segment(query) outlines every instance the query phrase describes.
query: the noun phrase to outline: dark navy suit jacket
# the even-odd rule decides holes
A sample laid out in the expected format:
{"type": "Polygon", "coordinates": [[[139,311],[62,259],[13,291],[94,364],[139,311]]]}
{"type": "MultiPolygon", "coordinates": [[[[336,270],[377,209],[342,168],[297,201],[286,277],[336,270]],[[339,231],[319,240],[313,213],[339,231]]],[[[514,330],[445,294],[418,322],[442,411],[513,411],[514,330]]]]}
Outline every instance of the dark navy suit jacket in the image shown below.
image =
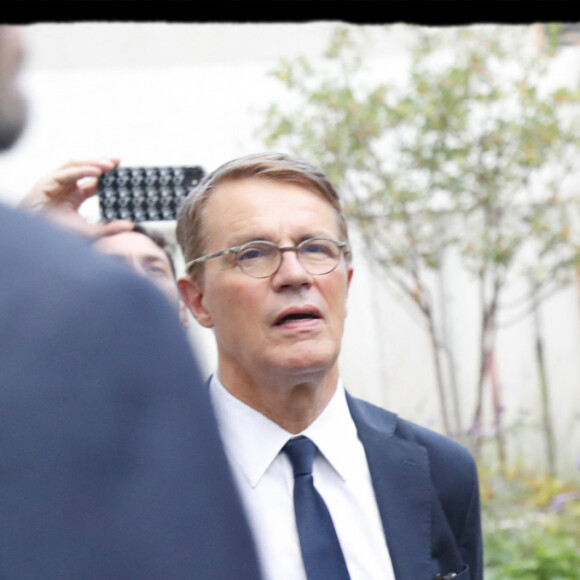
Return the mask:
{"type": "Polygon", "coordinates": [[[38,219],[0,206],[0,577],[4,580],[214,580],[259,578],[254,546],[220,442],[209,399],[176,313],[161,294],[149,283],[93,252],[86,241],[57,231],[38,219]]]}
{"type": "Polygon", "coordinates": [[[399,418],[395,414],[347,395],[348,404],[366,454],[388,546],[397,580],[434,580],[438,575],[457,574],[454,580],[483,580],[481,523],[478,479],[475,463],[466,449],[450,439],[399,418]]]}

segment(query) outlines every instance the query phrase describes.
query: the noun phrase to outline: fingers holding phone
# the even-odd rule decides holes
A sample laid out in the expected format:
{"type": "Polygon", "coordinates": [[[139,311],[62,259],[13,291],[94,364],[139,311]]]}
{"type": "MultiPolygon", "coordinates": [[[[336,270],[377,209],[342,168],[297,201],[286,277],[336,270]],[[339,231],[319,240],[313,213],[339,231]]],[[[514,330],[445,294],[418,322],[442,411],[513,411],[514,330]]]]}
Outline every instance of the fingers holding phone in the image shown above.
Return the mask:
{"type": "Polygon", "coordinates": [[[126,220],[103,224],[92,224],[79,214],[79,210],[84,201],[98,193],[98,179],[104,174],[115,169],[119,163],[119,159],[111,157],[91,159],[70,161],[39,179],[28,193],[20,201],[19,206],[31,212],[39,212],[54,223],[69,230],[93,237],[132,229],[133,224],[126,220]]]}

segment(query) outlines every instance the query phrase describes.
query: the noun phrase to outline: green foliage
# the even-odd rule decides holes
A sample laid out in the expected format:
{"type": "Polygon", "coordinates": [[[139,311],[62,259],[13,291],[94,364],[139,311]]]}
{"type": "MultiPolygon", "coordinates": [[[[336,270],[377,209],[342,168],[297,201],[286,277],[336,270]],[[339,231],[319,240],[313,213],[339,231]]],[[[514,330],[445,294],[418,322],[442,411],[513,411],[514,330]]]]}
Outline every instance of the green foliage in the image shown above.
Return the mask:
{"type": "Polygon", "coordinates": [[[485,569],[485,580],[580,580],[580,487],[577,483],[563,482],[548,476],[532,476],[520,471],[503,478],[487,474],[482,476],[482,498],[484,519],[485,569]]]}
{"type": "MultiPolygon", "coordinates": [[[[550,87],[547,78],[555,51],[551,43],[542,47],[535,41],[529,26],[483,26],[448,28],[404,27],[411,39],[408,66],[400,66],[400,60],[369,53],[365,27],[338,26],[325,54],[320,59],[285,61],[273,74],[287,90],[287,97],[270,106],[259,131],[268,148],[289,151],[321,167],[339,189],[347,216],[362,236],[368,255],[391,282],[422,313],[433,345],[442,416],[446,432],[450,433],[446,398],[450,392],[457,410],[457,386],[445,384],[444,375],[454,382],[453,356],[438,321],[445,318],[435,311],[433,274],[440,269],[451,248],[478,285],[481,309],[480,364],[472,432],[481,428],[483,388],[500,316],[501,297],[511,281],[527,280],[529,293],[515,304],[516,313],[509,318],[518,319],[551,293],[571,280],[580,255],[580,228],[570,227],[578,212],[578,187],[571,177],[579,164],[580,138],[577,91],[550,87]],[[447,373],[443,372],[443,359],[447,360],[447,373]]],[[[457,413],[453,432],[461,431],[457,413]]],[[[389,35],[394,28],[385,26],[384,35],[389,35]]]]}
{"type": "Polygon", "coordinates": [[[486,570],[486,580],[507,580],[511,579],[532,580],[580,580],[580,556],[578,544],[568,534],[572,532],[565,524],[561,524],[555,532],[546,530],[539,526],[528,529],[522,530],[516,535],[511,531],[498,532],[486,535],[487,551],[491,553],[491,563],[486,570]]]}
{"type": "Polygon", "coordinates": [[[274,74],[287,89],[293,104],[273,104],[267,112],[260,132],[269,148],[286,149],[321,166],[340,189],[351,221],[360,227],[371,256],[412,295],[417,295],[417,278],[426,270],[440,268],[442,252],[452,244],[461,251],[465,263],[478,277],[506,275],[525,245],[535,244],[533,264],[539,254],[549,270],[577,255],[561,221],[568,219],[561,190],[564,177],[577,165],[579,145],[577,118],[565,114],[565,107],[579,96],[565,89],[547,90],[544,83],[552,52],[539,50],[530,40],[529,27],[483,27],[442,29],[409,28],[415,40],[408,70],[389,75],[389,60],[366,58],[364,28],[338,27],[323,58],[312,62],[302,59],[283,62],[274,74]]]}

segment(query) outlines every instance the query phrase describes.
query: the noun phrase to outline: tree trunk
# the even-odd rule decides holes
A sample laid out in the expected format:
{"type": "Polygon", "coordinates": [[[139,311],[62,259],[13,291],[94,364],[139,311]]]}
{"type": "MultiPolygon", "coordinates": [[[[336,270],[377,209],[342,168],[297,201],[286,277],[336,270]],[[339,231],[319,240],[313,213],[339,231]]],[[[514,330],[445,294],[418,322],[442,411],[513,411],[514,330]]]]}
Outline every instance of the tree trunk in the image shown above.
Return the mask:
{"type": "Polygon", "coordinates": [[[447,362],[447,372],[450,395],[454,420],[453,435],[460,441],[463,437],[463,432],[459,391],[457,386],[456,369],[455,361],[452,348],[450,344],[447,328],[447,309],[445,281],[443,265],[437,271],[437,277],[439,288],[439,306],[441,314],[441,342],[440,349],[443,353],[447,362]]]}
{"type": "Polygon", "coordinates": [[[431,341],[434,360],[435,372],[440,404],[440,410],[445,434],[451,436],[452,433],[449,421],[449,417],[446,392],[445,387],[445,383],[442,370],[441,357],[441,349],[436,330],[432,312],[430,310],[425,313],[427,318],[429,334],[431,341]]]}
{"type": "Polygon", "coordinates": [[[537,367],[539,376],[542,419],[542,427],[545,441],[548,472],[552,475],[556,474],[556,458],[555,444],[553,432],[553,425],[550,410],[550,403],[549,388],[545,364],[543,341],[541,327],[540,313],[536,301],[534,300],[532,309],[534,328],[535,354],[537,367]]]}
{"type": "Polygon", "coordinates": [[[492,405],[494,417],[494,436],[496,440],[500,473],[505,475],[506,467],[506,455],[505,438],[502,419],[503,415],[503,406],[501,400],[501,388],[497,376],[497,369],[495,361],[495,355],[493,351],[490,354],[488,371],[491,383],[492,401],[492,405]]]}

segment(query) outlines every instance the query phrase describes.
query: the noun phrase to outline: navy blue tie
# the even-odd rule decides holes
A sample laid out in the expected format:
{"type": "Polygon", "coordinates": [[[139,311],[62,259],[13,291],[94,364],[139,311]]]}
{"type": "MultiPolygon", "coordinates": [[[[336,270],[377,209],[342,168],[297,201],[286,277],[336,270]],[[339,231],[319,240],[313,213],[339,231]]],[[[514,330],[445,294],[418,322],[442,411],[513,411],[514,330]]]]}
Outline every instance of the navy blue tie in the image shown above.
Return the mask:
{"type": "Polygon", "coordinates": [[[291,460],[294,476],[294,505],[302,555],[308,580],[350,580],[346,564],[330,514],[323,499],[314,487],[312,473],[313,460],[316,453],[316,445],[308,438],[302,436],[288,440],[283,450],[291,460]]]}

